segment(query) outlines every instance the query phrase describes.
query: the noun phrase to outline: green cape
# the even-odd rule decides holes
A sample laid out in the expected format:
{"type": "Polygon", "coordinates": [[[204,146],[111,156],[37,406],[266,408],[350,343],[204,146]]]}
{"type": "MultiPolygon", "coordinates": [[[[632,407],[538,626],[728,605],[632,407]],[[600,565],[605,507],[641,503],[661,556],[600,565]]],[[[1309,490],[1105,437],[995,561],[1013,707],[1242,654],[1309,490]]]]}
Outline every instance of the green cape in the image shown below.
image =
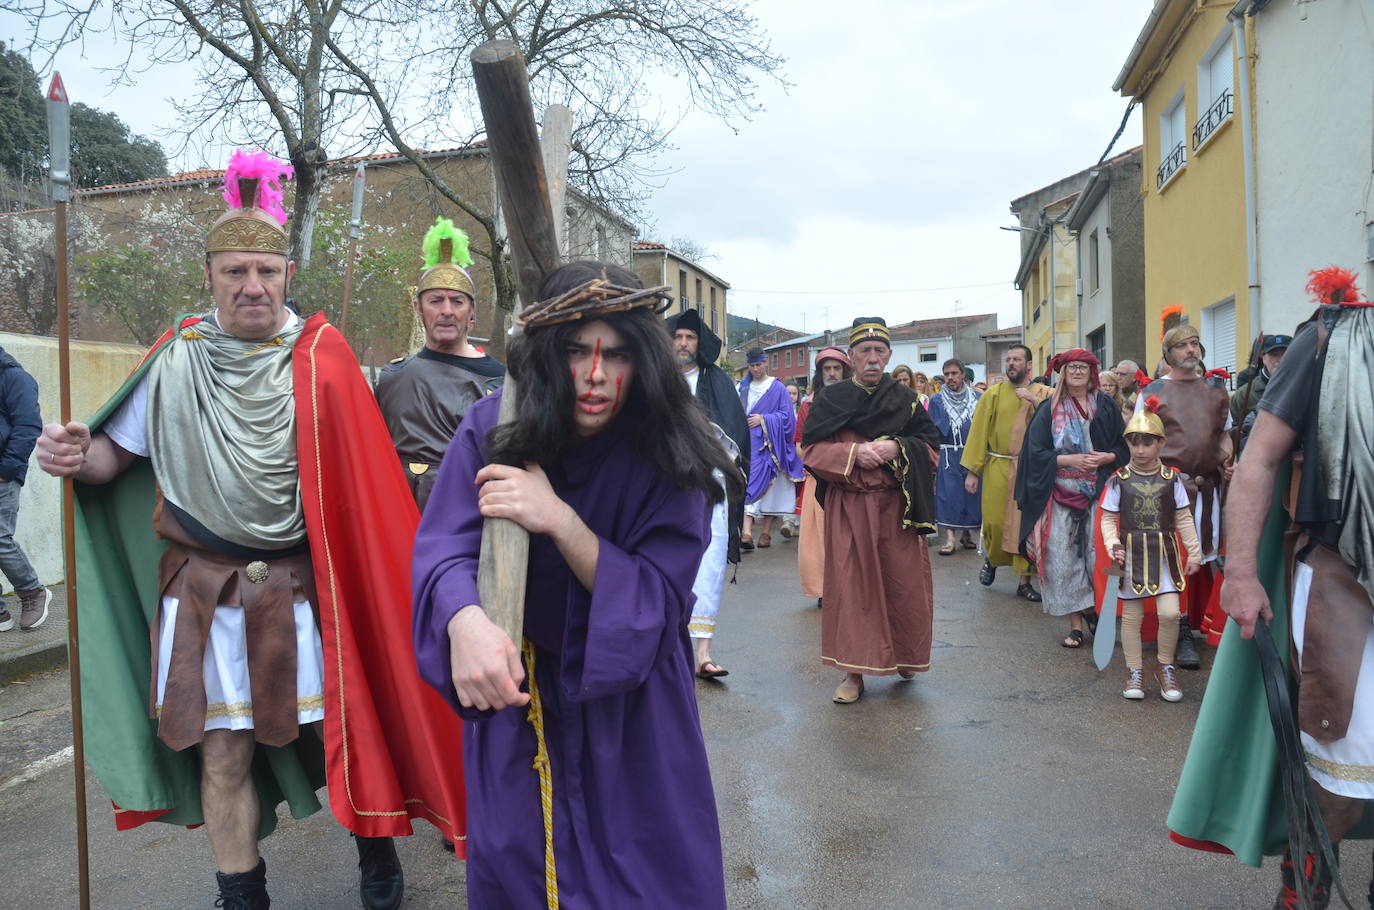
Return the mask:
{"type": "MultiPolygon", "coordinates": [[[[157,564],[166,545],[154,535],[152,517],[157,488],[150,461],[140,459],[108,485],[74,484],[80,662],[84,741],[87,759],[116,808],[116,823],[122,830],[148,820],[157,812],[156,820],[181,825],[203,824],[199,785],[198,750],[172,751],[157,738],[157,723],[150,715],[152,677],[151,628],[159,601],[157,564]]],[[[285,799],[294,818],[306,817],[322,807],[314,792],[325,785],[324,746],[318,737],[305,730],[293,744],[279,748],[259,745],[252,765],[261,809],[259,837],[264,837],[276,827],[276,806],[285,799]]],[[[171,330],[163,336],[116,393],[89,421],[93,433],[111,416],[146,373],[171,338],[171,330]]]]}

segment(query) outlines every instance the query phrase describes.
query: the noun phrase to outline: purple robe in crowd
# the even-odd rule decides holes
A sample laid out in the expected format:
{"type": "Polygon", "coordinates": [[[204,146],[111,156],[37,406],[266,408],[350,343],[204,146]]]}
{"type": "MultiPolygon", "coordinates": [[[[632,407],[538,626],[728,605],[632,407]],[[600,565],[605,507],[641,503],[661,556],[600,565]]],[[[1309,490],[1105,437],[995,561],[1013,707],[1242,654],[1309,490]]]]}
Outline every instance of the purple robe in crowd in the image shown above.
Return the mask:
{"type": "Polygon", "coordinates": [[[741,403],[748,415],[757,414],[763,416],[763,426],[750,428],[751,463],[745,497],[745,503],[752,503],[762,498],[775,478],[780,472],[791,481],[801,482],[805,479],[804,468],[795,446],[796,422],[795,411],[786,386],[775,378],[753,408],[749,407],[750,376],[746,373],[739,386],[741,403]]]}
{"type": "MultiPolygon", "coordinates": [[[[554,848],[560,903],[565,910],[624,907],[725,908],[724,879],[717,813],[695,696],[693,649],[688,634],[694,577],[708,537],[709,510],[702,493],[681,491],[633,449],[624,417],[546,471],[554,490],[600,538],[595,590],[588,594],[547,535],[531,535],[524,633],[536,648],[535,678],[543,701],[544,729],[552,773],[554,848]]],[[[417,535],[414,558],[414,636],[419,673],[465,717],[464,750],[468,814],[468,906],[492,910],[545,907],[545,840],[538,775],[532,766],[537,746],[527,707],[485,712],[459,708],[452,682],[447,621],[463,605],[479,603],[476,578],[482,524],[473,477],[487,462],[480,451],[487,433],[497,420],[500,392],[474,403],[447,451],[417,535]]]]}

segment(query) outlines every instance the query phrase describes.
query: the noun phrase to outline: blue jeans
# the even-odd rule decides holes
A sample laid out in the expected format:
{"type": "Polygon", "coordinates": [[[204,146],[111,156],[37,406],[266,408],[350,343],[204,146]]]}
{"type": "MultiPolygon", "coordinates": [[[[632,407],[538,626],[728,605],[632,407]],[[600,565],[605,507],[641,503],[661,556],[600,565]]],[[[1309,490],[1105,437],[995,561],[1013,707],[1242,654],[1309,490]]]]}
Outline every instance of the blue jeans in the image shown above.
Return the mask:
{"type": "Polygon", "coordinates": [[[34,590],[41,587],[37,574],[23,551],[14,539],[21,486],[17,481],[0,480],[0,572],[5,576],[16,591],[34,590]]]}

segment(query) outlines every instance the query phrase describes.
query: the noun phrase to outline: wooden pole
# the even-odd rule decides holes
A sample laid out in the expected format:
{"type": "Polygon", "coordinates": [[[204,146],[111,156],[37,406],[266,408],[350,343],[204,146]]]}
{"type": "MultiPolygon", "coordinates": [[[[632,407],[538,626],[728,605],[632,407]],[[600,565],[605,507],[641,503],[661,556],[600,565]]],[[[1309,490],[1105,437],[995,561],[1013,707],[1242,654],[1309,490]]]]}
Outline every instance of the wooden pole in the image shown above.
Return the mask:
{"type": "MultiPolygon", "coordinates": [[[[70,326],[68,274],[67,206],[70,194],[69,102],[60,74],[54,73],[47,98],[50,145],[50,174],[55,205],[54,228],[58,312],[60,419],[64,426],[72,420],[70,366],[70,326]]],[[[86,795],[83,716],[81,693],[74,504],[74,480],[69,475],[62,480],[62,503],[68,627],[69,676],[71,689],[75,810],[77,833],[79,899],[80,910],[90,910],[89,852],[86,795]]]]}
{"type": "Polygon", "coordinates": [[[350,222],[350,241],[345,273],[340,320],[340,331],[347,341],[353,276],[358,242],[361,233],[365,180],[365,164],[359,164],[355,175],[352,205],[352,216],[350,222]]]}
{"type": "MultiPolygon", "coordinates": [[[[519,299],[526,304],[537,301],[542,278],[559,264],[559,249],[524,60],[512,41],[496,40],[479,45],[471,54],[471,65],[487,133],[487,141],[506,226],[519,299]]],[[[519,646],[521,642],[529,542],[527,532],[517,523],[504,519],[485,520],[478,569],[478,590],[487,616],[519,646]]],[[[508,375],[503,388],[499,420],[505,422],[513,419],[518,392],[515,382],[508,375]]]]}
{"type": "Polygon", "coordinates": [[[548,190],[556,242],[561,256],[567,257],[566,190],[573,118],[571,110],[565,106],[555,104],[547,106],[544,112],[540,139],[543,164],[548,185],[548,190]]]}

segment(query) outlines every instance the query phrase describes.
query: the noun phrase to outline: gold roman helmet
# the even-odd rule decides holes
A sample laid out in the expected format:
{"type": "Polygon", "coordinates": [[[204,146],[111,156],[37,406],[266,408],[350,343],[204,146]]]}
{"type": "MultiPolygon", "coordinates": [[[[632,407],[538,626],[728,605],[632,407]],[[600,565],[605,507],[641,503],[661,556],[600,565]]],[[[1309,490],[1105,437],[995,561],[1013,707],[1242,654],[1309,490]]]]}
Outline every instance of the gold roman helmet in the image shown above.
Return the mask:
{"type": "Polygon", "coordinates": [[[207,254],[218,252],[253,252],[286,255],[288,247],[287,235],[283,227],[286,221],[281,180],[293,176],[292,167],[263,152],[249,153],[236,149],[226,170],[223,197],[231,208],[218,218],[210,230],[205,248],[207,254]]]}
{"type": "Polygon", "coordinates": [[[1133,416],[1126,426],[1122,436],[1128,437],[1132,434],[1141,434],[1154,436],[1162,439],[1166,436],[1162,419],[1156,414],[1161,402],[1156,395],[1147,396],[1144,406],[1141,411],[1133,416]]]}
{"type": "Polygon", "coordinates": [[[474,282],[465,269],[472,261],[468,246],[468,236],[448,219],[439,217],[426,234],[423,243],[423,260],[425,268],[420,277],[415,293],[416,299],[426,291],[436,289],[452,290],[466,294],[475,301],[476,297],[474,282]]]}

